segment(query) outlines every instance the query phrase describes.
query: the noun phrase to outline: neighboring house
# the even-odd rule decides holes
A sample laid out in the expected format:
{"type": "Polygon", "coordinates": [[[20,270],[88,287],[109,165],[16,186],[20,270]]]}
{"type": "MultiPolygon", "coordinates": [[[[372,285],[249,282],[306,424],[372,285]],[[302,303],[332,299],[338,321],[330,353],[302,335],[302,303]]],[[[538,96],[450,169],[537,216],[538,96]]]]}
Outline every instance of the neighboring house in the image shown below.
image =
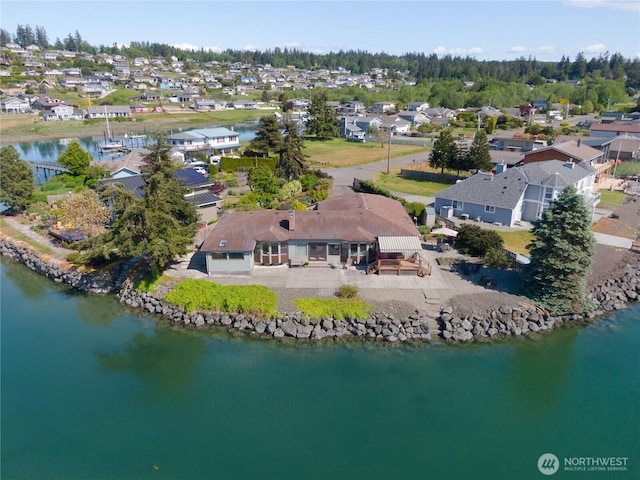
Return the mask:
{"type": "Polygon", "coordinates": [[[392,102],[377,102],[373,107],[372,111],[375,113],[379,114],[394,110],[396,109],[396,104],[392,102]]]}
{"type": "Polygon", "coordinates": [[[209,150],[215,155],[226,155],[235,153],[236,149],[240,147],[239,135],[235,132],[224,127],[197,129],[172,135],[168,137],[168,143],[180,151],[185,152],[204,151],[209,150]]]}
{"type": "Polygon", "coordinates": [[[54,120],[54,121],[75,119],[75,111],[73,105],[59,104],[53,104],[55,105],[45,106],[43,115],[42,116],[43,120],[48,121],[54,120]]]}
{"type": "Polygon", "coordinates": [[[551,160],[532,163],[522,166],[508,169],[496,174],[479,173],[452,186],[436,194],[434,207],[439,214],[445,217],[455,216],[491,223],[512,226],[521,221],[533,221],[539,219],[552,200],[556,199],[563,189],[569,185],[574,185],[582,196],[592,216],[600,199],[600,194],[593,194],[596,171],[588,162],[575,163],[551,160]]]}
{"type": "Polygon", "coordinates": [[[89,106],[84,110],[84,114],[85,118],[103,118],[107,117],[111,118],[120,117],[131,117],[131,110],[130,106],[114,106],[108,105],[106,106],[89,106]]]}
{"type": "Polygon", "coordinates": [[[400,118],[409,122],[415,127],[417,127],[423,124],[427,124],[431,123],[431,119],[421,111],[416,111],[404,110],[397,114],[400,118]]]}
{"type": "Polygon", "coordinates": [[[567,161],[575,163],[586,162],[596,169],[598,175],[605,173],[611,169],[612,165],[602,151],[591,147],[583,143],[581,137],[576,140],[562,143],[555,143],[550,146],[525,153],[523,162],[525,165],[531,163],[550,160],[554,160],[567,161]]]}
{"type": "Polygon", "coordinates": [[[507,137],[495,136],[490,143],[492,149],[504,151],[525,152],[530,152],[536,149],[546,147],[548,142],[534,139],[535,138],[507,137]]]}
{"type": "Polygon", "coordinates": [[[535,98],[530,106],[537,111],[544,110],[542,111],[546,110],[547,106],[547,100],[543,98],[535,98]]]}
{"type": "Polygon", "coordinates": [[[200,222],[205,224],[217,219],[218,215],[218,211],[222,206],[223,202],[221,198],[209,191],[209,189],[214,183],[206,177],[191,167],[178,170],[174,176],[179,181],[181,185],[189,190],[189,193],[185,195],[185,198],[196,207],[200,218],[200,222]]]}
{"type": "Polygon", "coordinates": [[[636,121],[621,123],[613,122],[615,123],[608,123],[592,124],[589,128],[592,136],[609,137],[613,137],[625,134],[625,133],[637,135],[640,134],[640,122],[636,120],[636,121]]]}
{"type": "Polygon", "coordinates": [[[227,106],[227,102],[219,100],[211,99],[196,99],[194,107],[195,109],[201,111],[213,111],[226,110],[227,106]]]}
{"type": "Polygon", "coordinates": [[[162,100],[162,96],[160,93],[154,92],[145,92],[139,95],[138,95],[137,99],[141,101],[148,101],[157,102],[162,100]]]}
{"type": "MultiPolygon", "coordinates": [[[[204,176],[191,168],[187,168],[178,171],[174,176],[180,183],[184,187],[190,190],[184,197],[195,206],[199,214],[201,223],[207,223],[217,218],[218,208],[222,207],[222,200],[207,189],[213,184],[204,176]]],[[[99,186],[111,184],[121,184],[125,190],[132,192],[135,198],[144,198],[144,187],[146,186],[145,175],[140,173],[132,174],[134,171],[127,168],[120,168],[111,178],[98,181],[99,186]]],[[[112,205],[111,200],[106,203],[111,209],[112,205]]]]}
{"type": "Polygon", "coordinates": [[[359,101],[345,101],[340,108],[341,113],[347,113],[357,114],[366,112],[366,107],[364,103],[359,101]]]}
{"type": "Polygon", "coordinates": [[[382,120],[382,127],[386,132],[390,131],[397,135],[401,135],[406,134],[410,132],[411,123],[408,121],[403,119],[398,116],[385,116],[382,120]]]}
{"type": "Polygon", "coordinates": [[[383,196],[362,193],[354,195],[337,195],[319,203],[316,210],[304,211],[290,211],[278,210],[226,213],[211,230],[199,250],[205,254],[208,274],[250,273],[255,265],[275,265],[298,264],[329,265],[368,264],[380,258],[408,258],[421,250],[420,235],[414,223],[399,202],[383,196]]]}
{"type": "Polygon", "coordinates": [[[256,101],[246,100],[236,100],[231,103],[231,106],[235,109],[256,109],[258,108],[258,104],[256,101]]]}
{"type": "Polygon", "coordinates": [[[9,113],[25,113],[30,111],[31,107],[29,101],[17,98],[7,98],[0,100],[0,108],[2,112],[9,113]]]}
{"type": "MultiPolygon", "coordinates": [[[[604,137],[596,136],[584,137],[581,139],[582,143],[603,152],[604,158],[610,161],[617,160],[625,161],[630,160],[640,160],[640,135],[634,135],[626,133],[621,135],[613,137],[604,137]]],[[[560,136],[556,138],[556,142],[562,141],[578,140],[569,136],[560,136]]]]}
{"type": "Polygon", "coordinates": [[[428,109],[430,106],[428,102],[411,102],[407,104],[406,109],[407,111],[416,112],[422,112],[428,109]]]}

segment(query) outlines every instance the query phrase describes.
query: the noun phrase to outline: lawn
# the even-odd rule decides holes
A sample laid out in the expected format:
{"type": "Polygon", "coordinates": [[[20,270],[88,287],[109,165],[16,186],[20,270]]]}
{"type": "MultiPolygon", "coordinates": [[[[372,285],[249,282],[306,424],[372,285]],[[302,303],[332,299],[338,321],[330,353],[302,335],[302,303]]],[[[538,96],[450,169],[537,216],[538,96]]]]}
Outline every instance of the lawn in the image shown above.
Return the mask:
{"type": "MultiPolygon", "coordinates": [[[[347,167],[357,165],[365,164],[387,159],[389,155],[389,151],[386,144],[382,149],[379,143],[363,143],[349,142],[344,139],[333,139],[322,141],[307,137],[305,137],[304,150],[304,154],[308,156],[309,165],[314,169],[321,166],[338,167],[347,167]]],[[[392,158],[426,151],[426,148],[420,146],[392,144],[390,156],[392,158]]]]}
{"type": "Polygon", "coordinates": [[[526,230],[517,230],[519,231],[503,232],[498,232],[501,238],[503,238],[504,243],[503,247],[508,250],[520,254],[527,255],[528,251],[526,247],[533,240],[533,236],[531,232],[526,230]]]}
{"type": "Polygon", "coordinates": [[[451,184],[430,181],[405,178],[400,175],[400,170],[392,170],[391,174],[381,173],[376,174],[372,180],[376,185],[384,189],[408,194],[426,196],[432,196],[441,191],[451,186],[451,184]]]}
{"type": "Polygon", "coordinates": [[[625,197],[625,193],[621,191],[614,191],[603,189],[605,190],[598,190],[601,195],[601,203],[604,204],[616,206],[616,205],[620,205],[623,201],[625,197]]]}

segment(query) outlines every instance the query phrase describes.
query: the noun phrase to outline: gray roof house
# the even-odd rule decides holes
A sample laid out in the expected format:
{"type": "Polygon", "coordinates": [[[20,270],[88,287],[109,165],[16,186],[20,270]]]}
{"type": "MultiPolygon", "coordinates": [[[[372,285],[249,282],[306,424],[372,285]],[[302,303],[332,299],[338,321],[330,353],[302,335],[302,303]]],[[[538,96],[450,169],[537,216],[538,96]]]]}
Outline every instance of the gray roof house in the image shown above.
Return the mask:
{"type": "Polygon", "coordinates": [[[567,185],[574,185],[583,197],[592,216],[601,196],[593,193],[596,171],[588,162],[573,163],[556,160],[550,160],[511,168],[496,174],[479,173],[436,194],[434,207],[437,213],[446,218],[453,216],[485,222],[510,226],[516,225],[521,221],[533,221],[540,218],[542,213],[567,185]]]}

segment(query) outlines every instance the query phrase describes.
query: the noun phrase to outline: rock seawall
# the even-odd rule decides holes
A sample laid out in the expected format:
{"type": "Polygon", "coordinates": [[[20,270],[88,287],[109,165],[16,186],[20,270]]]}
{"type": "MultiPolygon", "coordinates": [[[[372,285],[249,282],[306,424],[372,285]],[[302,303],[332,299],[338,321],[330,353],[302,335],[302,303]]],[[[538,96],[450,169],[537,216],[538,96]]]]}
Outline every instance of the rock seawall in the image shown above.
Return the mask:
{"type": "Polygon", "coordinates": [[[10,257],[34,271],[49,278],[58,283],[63,283],[82,291],[104,294],[116,292],[120,287],[118,280],[120,273],[120,269],[115,269],[95,271],[84,271],[69,263],[52,258],[43,257],[29,245],[14,240],[4,236],[0,241],[0,255],[10,257]]]}
{"type": "Polygon", "coordinates": [[[467,342],[523,335],[551,330],[567,322],[589,321],[617,310],[625,308],[627,304],[637,302],[640,298],[640,255],[632,255],[620,275],[607,279],[603,284],[591,287],[587,292],[588,299],[596,306],[593,311],[583,314],[552,316],[542,309],[531,305],[503,305],[494,310],[461,316],[454,314],[454,309],[450,307],[442,308],[435,319],[419,308],[405,318],[385,312],[376,312],[366,319],[349,320],[323,319],[308,319],[299,313],[285,313],[281,318],[265,319],[251,315],[216,312],[187,312],[182,308],[165,302],[160,296],[131,288],[129,282],[125,282],[128,264],[122,264],[119,268],[97,271],[84,271],[73,265],[56,259],[43,257],[26,243],[6,237],[0,237],[0,254],[14,259],[36,272],[53,280],[83,291],[98,293],[118,292],[119,301],[131,307],[140,308],[152,314],[157,314],[186,326],[220,325],[228,328],[276,338],[288,337],[317,340],[349,336],[394,342],[419,341],[431,341],[433,337],[441,337],[448,342],[467,342]],[[437,332],[429,326],[438,324],[437,332]]]}
{"type": "Polygon", "coordinates": [[[218,325],[238,330],[276,338],[292,337],[298,339],[310,339],[319,340],[327,338],[338,338],[348,336],[384,340],[390,342],[399,342],[412,340],[431,341],[431,334],[428,322],[433,320],[425,312],[418,310],[407,318],[401,319],[391,314],[379,312],[372,314],[370,318],[353,320],[319,319],[307,319],[300,313],[286,314],[279,318],[266,319],[251,315],[217,312],[186,312],[184,308],[169,304],[155,294],[125,288],[117,295],[121,302],[131,307],[143,309],[150,313],[162,315],[177,323],[199,327],[206,325],[218,325]]]}
{"type": "Polygon", "coordinates": [[[455,316],[452,307],[443,308],[437,320],[440,328],[439,334],[448,342],[468,342],[477,340],[515,336],[550,330],[567,322],[580,322],[589,321],[615,311],[626,308],[627,304],[637,302],[640,298],[640,255],[632,255],[629,262],[618,276],[607,279],[603,284],[591,287],[587,291],[587,297],[594,306],[594,310],[586,313],[554,316],[542,309],[534,306],[528,307],[503,305],[499,308],[486,313],[461,316],[455,316]]]}

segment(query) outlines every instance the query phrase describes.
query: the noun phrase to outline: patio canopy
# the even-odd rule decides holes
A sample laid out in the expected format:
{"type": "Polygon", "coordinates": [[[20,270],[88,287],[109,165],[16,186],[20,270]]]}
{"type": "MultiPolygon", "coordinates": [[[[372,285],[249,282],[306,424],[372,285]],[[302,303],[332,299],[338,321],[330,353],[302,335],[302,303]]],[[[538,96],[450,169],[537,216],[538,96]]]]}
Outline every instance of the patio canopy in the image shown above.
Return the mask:
{"type": "Polygon", "coordinates": [[[378,236],[378,242],[379,248],[381,253],[395,253],[412,254],[423,249],[419,237],[415,236],[378,236]]]}
{"type": "Polygon", "coordinates": [[[458,234],[458,232],[452,229],[450,229],[446,227],[441,227],[443,228],[438,228],[431,231],[431,234],[436,235],[442,235],[450,237],[456,237],[458,234]]]}

